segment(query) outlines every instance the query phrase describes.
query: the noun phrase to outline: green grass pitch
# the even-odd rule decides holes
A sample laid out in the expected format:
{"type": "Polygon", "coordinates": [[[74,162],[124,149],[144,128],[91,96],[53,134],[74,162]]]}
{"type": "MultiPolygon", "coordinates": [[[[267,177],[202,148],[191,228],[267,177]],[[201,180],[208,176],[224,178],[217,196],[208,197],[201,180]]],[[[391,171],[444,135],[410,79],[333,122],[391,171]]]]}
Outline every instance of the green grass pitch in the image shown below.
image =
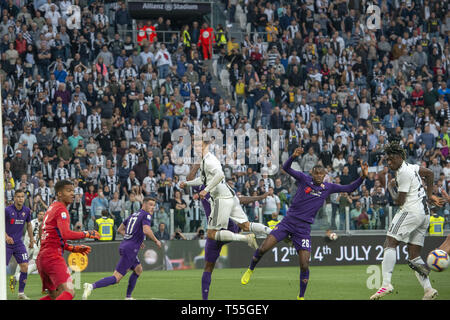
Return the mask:
{"type": "MultiPolygon", "coordinates": [[[[277,268],[256,268],[249,285],[241,285],[240,279],[245,269],[218,269],[213,272],[209,298],[221,300],[295,300],[299,289],[299,267],[279,267],[277,268]]],[[[366,300],[378,289],[367,289],[367,280],[374,273],[367,273],[368,266],[359,266],[318,266],[310,267],[310,279],[305,298],[309,300],[366,300]]],[[[132,296],[139,300],[158,300],[162,299],[187,300],[201,300],[201,283],[202,269],[192,270],[156,271],[146,271],[140,276],[132,296]]],[[[385,300],[422,299],[423,290],[411,269],[406,265],[396,265],[392,280],[394,288],[394,293],[384,298],[385,300]]],[[[90,300],[122,300],[125,296],[129,274],[118,284],[93,291],[90,300]]],[[[438,300],[450,300],[450,270],[439,273],[433,271],[430,275],[432,286],[439,291],[438,300]]],[[[39,275],[29,275],[25,293],[33,300],[41,298],[41,284],[39,275]]],[[[106,276],[110,276],[112,273],[81,273],[80,286],[76,291],[76,299],[81,299],[84,282],[94,282],[106,276]]],[[[8,299],[17,299],[17,295],[8,290],[8,299]]]]}

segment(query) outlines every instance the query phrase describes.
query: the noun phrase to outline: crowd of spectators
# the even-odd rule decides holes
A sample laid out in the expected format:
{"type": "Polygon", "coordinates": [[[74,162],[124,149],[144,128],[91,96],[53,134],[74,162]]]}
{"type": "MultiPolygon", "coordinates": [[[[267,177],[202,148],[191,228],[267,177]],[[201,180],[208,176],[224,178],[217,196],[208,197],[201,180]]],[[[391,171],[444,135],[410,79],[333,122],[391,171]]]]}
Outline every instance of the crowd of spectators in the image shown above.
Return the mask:
{"type": "MultiPolygon", "coordinates": [[[[83,221],[81,228],[91,228],[106,208],[117,226],[131,213],[139,209],[145,195],[159,198],[153,221],[154,230],[166,235],[170,223],[170,213],[173,209],[173,230],[197,233],[206,226],[202,206],[191,190],[179,188],[179,182],[185,180],[190,168],[185,162],[172,160],[172,152],[182,141],[171,142],[171,132],[182,127],[193,133],[194,121],[201,120],[204,128],[231,129],[265,128],[279,130],[281,163],[300,145],[306,152],[293,167],[307,172],[319,162],[328,169],[328,180],[348,184],[358,176],[359,160],[367,161],[374,169],[362,187],[351,195],[342,194],[330,199],[332,210],[330,217],[324,209],[318,216],[334,229],[343,229],[343,212],[349,206],[352,228],[384,228],[386,213],[392,202],[386,187],[393,175],[385,165],[381,150],[388,140],[402,140],[410,162],[419,163],[434,170],[436,194],[447,196],[450,178],[449,143],[449,48],[450,16],[445,3],[437,1],[414,2],[388,1],[381,4],[382,28],[372,32],[365,27],[364,8],[358,0],[326,2],[240,1],[229,0],[226,4],[231,23],[236,23],[241,11],[245,12],[250,31],[241,44],[229,34],[226,46],[215,47],[218,72],[228,71],[232,95],[222,95],[220,88],[212,86],[213,70],[197,47],[201,22],[194,22],[188,29],[191,35],[190,46],[185,45],[180,33],[172,34],[170,41],[138,44],[128,31],[132,24],[125,3],[117,3],[106,11],[102,3],[73,0],[82,8],[80,24],[70,23],[69,1],[50,1],[34,9],[34,3],[22,0],[20,7],[11,0],[1,2],[0,43],[0,66],[6,201],[11,202],[15,190],[22,187],[28,194],[27,203],[35,213],[48,207],[54,198],[54,183],[60,179],[73,179],[77,198],[70,208],[72,225],[83,221]]],[[[248,196],[269,193],[265,201],[244,207],[250,220],[259,219],[260,210],[266,220],[283,218],[296,187],[292,179],[280,170],[270,177],[264,165],[245,163],[224,166],[227,182],[240,194],[248,196]]],[[[159,30],[170,30],[170,23],[161,18],[151,22],[159,30]]],[[[438,211],[448,220],[448,205],[438,211]]]]}

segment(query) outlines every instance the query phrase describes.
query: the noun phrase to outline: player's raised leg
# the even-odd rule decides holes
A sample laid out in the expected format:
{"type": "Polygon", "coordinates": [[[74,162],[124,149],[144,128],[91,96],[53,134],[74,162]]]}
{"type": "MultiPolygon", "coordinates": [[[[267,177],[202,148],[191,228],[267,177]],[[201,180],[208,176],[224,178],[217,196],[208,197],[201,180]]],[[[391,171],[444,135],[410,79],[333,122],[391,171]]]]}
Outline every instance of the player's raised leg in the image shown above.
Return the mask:
{"type": "MultiPolygon", "coordinates": [[[[83,300],[87,300],[87,299],[91,294],[93,290],[110,286],[120,282],[120,280],[124,277],[121,273],[116,270],[115,270],[112,276],[106,277],[99,280],[92,284],[88,283],[84,283],[84,290],[82,298],[83,300]]],[[[123,273],[126,274],[126,271],[123,273]]]]}
{"type": "Polygon", "coordinates": [[[430,271],[429,270],[425,263],[420,255],[422,248],[423,247],[415,244],[408,244],[409,258],[408,264],[415,272],[415,274],[420,284],[424,288],[424,293],[423,300],[433,300],[438,296],[438,291],[432,287],[428,274],[422,270],[430,271]]]}
{"type": "Polygon", "coordinates": [[[438,249],[442,250],[448,253],[449,255],[450,253],[450,236],[449,234],[446,238],[446,239],[441,245],[438,249]]]}
{"type": "Polygon", "coordinates": [[[265,253],[273,248],[279,241],[271,234],[264,241],[261,245],[254,253],[252,259],[248,268],[244,274],[241,278],[241,282],[243,285],[248,284],[252,275],[257,264],[265,253]]]}

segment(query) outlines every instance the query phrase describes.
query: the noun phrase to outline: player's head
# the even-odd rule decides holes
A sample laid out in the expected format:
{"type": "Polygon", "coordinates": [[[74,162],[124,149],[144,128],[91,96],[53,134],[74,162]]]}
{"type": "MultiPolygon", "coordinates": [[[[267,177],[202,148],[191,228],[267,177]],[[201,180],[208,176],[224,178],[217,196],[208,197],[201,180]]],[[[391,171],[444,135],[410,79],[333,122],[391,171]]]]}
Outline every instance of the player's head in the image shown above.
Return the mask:
{"type": "Polygon", "coordinates": [[[202,154],[205,155],[208,153],[211,142],[212,141],[202,140],[202,154]]]}
{"type": "Polygon", "coordinates": [[[143,210],[149,213],[153,213],[156,205],[156,199],[151,197],[145,197],[143,201],[142,207],[142,211],[143,210]]]}
{"type": "Polygon", "coordinates": [[[403,147],[396,141],[391,141],[384,149],[389,169],[393,170],[395,171],[399,169],[403,162],[406,158],[406,153],[403,147]]]}
{"type": "Polygon", "coordinates": [[[55,188],[55,193],[57,197],[58,201],[62,202],[66,205],[73,203],[74,199],[74,188],[73,183],[69,180],[59,180],[55,185],[54,190],[55,188]]]}
{"type": "Polygon", "coordinates": [[[317,165],[312,168],[311,173],[312,178],[315,185],[319,185],[322,184],[324,179],[326,175],[326,171],[324,167],[320,165],[317,165]]]}
{"type": "Polygon", "coordinates": [[[42,222],[44,217],[45,213],[44,211],[39,211],[37,215],[37,218],[39,222],[42,222]]]}
{"type": "Polygon", "coordinates": [[[14,197],[14,203],[16,207],[21,208],[23,205],[25,201],[25,193],[23,189],[19,189],[15,192],[14,197]]]}

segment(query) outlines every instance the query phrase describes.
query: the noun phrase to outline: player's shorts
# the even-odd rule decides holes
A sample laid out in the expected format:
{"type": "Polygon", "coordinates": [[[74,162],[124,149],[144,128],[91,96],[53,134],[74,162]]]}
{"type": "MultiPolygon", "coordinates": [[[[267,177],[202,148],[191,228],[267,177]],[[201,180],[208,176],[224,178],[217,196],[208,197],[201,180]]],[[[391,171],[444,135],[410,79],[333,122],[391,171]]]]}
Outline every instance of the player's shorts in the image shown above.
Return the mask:
{"type": "Polygon", "coordinates": [[[270,235],[274,236],[278,242],[282,241],[290,235],[291,235],[291,239],[296,250],[297,251],[302,250],[311,251],[311,226],[309,223],[299,220],[295,220],[288,217],[285,217],[282,221],[275,226],[270,235]]]}
{"type": "Polygon", "coordinates": [[[8,265],[12,256],[14,256],[15,259],[18,264],[27,263],[28,263],[28,253],[26,248],[23,242],[18,242],[12,245],[6,245],[6,264],[8,265]]]}
{"type": "Polygon", "coordinates": [[[429,215],[425,215],[424,213],[410,212],[399,210],[395,215],[388,230],[387,235],[397,240],[397,241],[417,245],[423,247],[425,236],[429,226],[429,215]]]}
{"type": "Polygon", "coordinates": [[[68,282],[72,282],[72,278],[70,272],[62,255],[57,255],[39,254],[36,260],[36,266],[40,275],[42,282],[42,291],[46,290],[53,291],[57,289],[60,285],[68,282]]]}
{"type": "Polygon", "coordinates": [[[236,196],[231,198],[217,198],[213,201],[211,198],[211,212],[210,216],[208,220],[208,229],[220,230],[228,228],[229,218],[238,224],[241,224],[247,222],[248,218],[241,206],[238,198],[236,196]]]}
{"type": "Polygon", "coordinates": [[[128,248],[124,246],[125,247],[119,247],[120,260],[119,261],[115,269],[118,272],[123,276],[125,276],[129,269],[130,270],[134,270],[140,263],[140,262],[137,255],[139,250],[139,247],[138,249],[132,248],[128,248]]]}

